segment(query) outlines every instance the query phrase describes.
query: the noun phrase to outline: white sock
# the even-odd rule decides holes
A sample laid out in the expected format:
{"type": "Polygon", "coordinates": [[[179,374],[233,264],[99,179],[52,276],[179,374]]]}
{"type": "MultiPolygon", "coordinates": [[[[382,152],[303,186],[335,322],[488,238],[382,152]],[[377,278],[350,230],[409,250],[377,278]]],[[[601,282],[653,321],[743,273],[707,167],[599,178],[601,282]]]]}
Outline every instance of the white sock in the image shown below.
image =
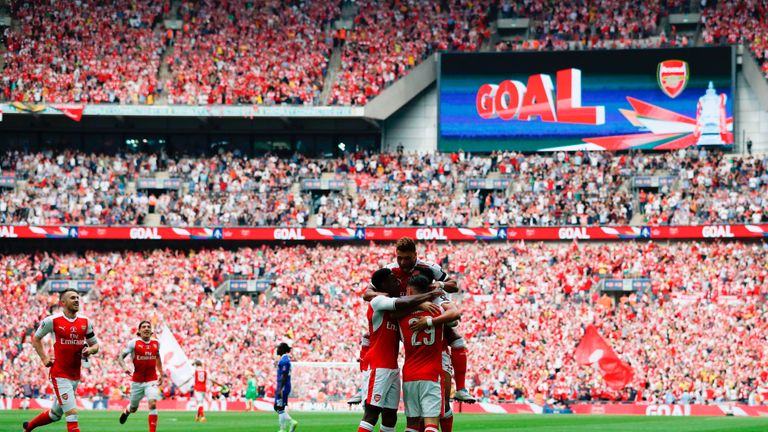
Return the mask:
{"type": "Polygon", "coordinates": [[[360,427],[368,431],[370,431],[372,432],[374,428],[374,425],[364,421],[361,421],[359,427],[360,427]]]}
{"type": "Polygon", "coordinates": [[[284,412],[280,413],[279,414],[279,425],[281,430],[283,430],[285,429],[286,419],[286,413],[284,412]]]}
{"type": "Polygon", "coordinates": [[[76,415],[68,415],[70,416],[66,416],[66,422],[71,423],[76,423],[78,420],[78,416],[76,415]]]}
{"type": "Polygon", "coordinates": [[[395,432],[395,427],[391,427],[382,425],[380,427],[380,432],[395,432]]]}

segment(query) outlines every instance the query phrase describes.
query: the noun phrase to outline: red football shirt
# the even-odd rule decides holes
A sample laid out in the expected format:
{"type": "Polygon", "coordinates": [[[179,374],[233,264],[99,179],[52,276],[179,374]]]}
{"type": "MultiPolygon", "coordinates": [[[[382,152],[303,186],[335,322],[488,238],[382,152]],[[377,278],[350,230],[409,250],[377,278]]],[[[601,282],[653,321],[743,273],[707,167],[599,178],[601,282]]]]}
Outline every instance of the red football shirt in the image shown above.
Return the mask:
{"type": "Polygon", "coordinates": [[[403,369],[403,382],[424,380],[440,382],[442,371],[443,327],[439,326],[432,327],[422,331],[414,332],[410,329],[410,323],[417,320],[421,317],[429,316],[436,317],[440,315],[439,313],[431,313],[424,311],[416,311],[402,318],[399,323],[400,331],[405,349],[405,363],[403,369]]]}
{"type": "Polygon", "coordinates": [[[195,376],[194,391],[201,392],[207,392],[207,372],[202,369],[197,369],[195,372],[195,376]]]}
{"type": "Polygon", "coordinates": [[[62,314],[56,314],[45,318],[36,332],[36,337],[41,338],[50,333],[54,334],[54,362],[49,374],[53,378],[64,378],[79,382],[81,375],[81,353],[86,343],[90,345],[97,343],[90,320],[86,317],[77,316],[73,319],[68,318],[62,314]]]}
{"type": "Polygon", "coordinates": [[[397,323],[390,316],[389,311],[394,311],[394,298],[379,296],[372,300],[369,305],[367,313],[368,323],[368,330],[370,342],[370,346],[363,362],[371,369],[383,368],[390,369],[398,369],[397,359],[399,352],[399,336],[397,330],[397,323]]]}
{"type": "Polygon", "coordinates": [[[123,352],[123,356],[131,354],[133,358],[134,370],[132,378],[133,382],[141,383],[155,381],[158,379],[157,370],[157,360],[159,357],[159,342],[153,338],[146,342],[139,338],[129,342],[123,352]]]}

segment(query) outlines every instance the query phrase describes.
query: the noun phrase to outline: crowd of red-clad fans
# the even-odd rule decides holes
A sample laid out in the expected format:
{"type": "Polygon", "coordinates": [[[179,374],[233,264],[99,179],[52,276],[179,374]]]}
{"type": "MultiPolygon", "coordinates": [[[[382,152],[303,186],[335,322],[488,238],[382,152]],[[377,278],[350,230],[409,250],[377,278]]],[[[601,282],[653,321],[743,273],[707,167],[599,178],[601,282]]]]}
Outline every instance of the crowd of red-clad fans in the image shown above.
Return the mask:
{"type": "Polygon", "coordinates": [[[184,23],[182,29],[172,41],[174,50],[167,58],[167,65],[172,75],[167,84],[168,102],[172,104],[240,104],[273,105],[278,103],[318,105],[333,41],[329,25],[339,14],[339,5],[332,2],[253,1],[239,0],[223,2],[209,0],[200,2],[184,1],[178,12],[184,23]]]}
{"type": "Polygon", "coordinates": [[[354,25],[351,29],[342,31],[339,35],[342,43],[342,65],[332,91],[330,103],[342,105],[364,105],[386,87],[403,76],[430,54],[439,51],[477,51],[485,39],[489,39],[489,0],[452,0],[440,2],[405,1],[383,2],[372,0],[357,1],[357,14],[354,19],[354,25]]]}
{"type": "Polygon", "coordinates": [[[5,29],[4,67],[2,81],[4,100],[36,103],[68,103],[73,102],[139,104],[152,103],[158,90],[158,75],[163,48],[162,37],[158,27],[171,2],[147,0],[129,1],[124,0],[105,2],[84,0],[80,1],[46,2],[10,2],[12,15],[18,26],[5,29]]]}
{"type": "Polygon", "coordinates": [[[768,219],[768,160],[763,156],[741,156],[692,148],[664,154],[555,153],[526,155],[506,152],[483,156],[463,153],[405,154],[355,154],[333,159],[310,159],[297,155],[285,159],[274,156],[249,157],[228,153],[206,157],[170,157],[165,154],[138,153],[109,156],[67,151],[26,152],[6,151],[0,164],[4,176],[15,178],[15,186],[0,189],[0,223],[38,225],[76,224],[91,225],[238,226],[536,226],[636,224],[653,225],[695,225],[717,223],[765,223],[768,219]],[[301,179],[318,179],[324,175],[346,182],[342,190],[320,192],[301,189],[301,179]],[[180,180],[175,189],[149,189],[141,179],[164,177],[180,180]],[[672,179],[657,188],[632,188],[638,175],[672,179]],[[496,189],[472,189],[469,180],[491,178],[504,183],[496,189]]]}
{"type": "MultiPolygon", "coordinates": [[[[464,314],[459,328],[469,343],[469,389],[483,400],[543,401],[549,398],[571,400],[642,400],[666,403],[709,403],[738,400],[754,404],[764,403],[768,390],[768,374],[765,370],[768,323],[768,270],[764,258],[768,248],[764,243],[675,243],[549,244],[516,242],[489,244],[466,243],[420,245],[421,258],[438,263],[457,279],[464,294],[455,298],[464,314]],[[615,391],[605,386],[597,370],[577,365],[571,357],[585,325],[594,324],[612,347],[634,369],[635,377],[625,390],[615,391]],[[613,300],[595,289],[601,278],[650,278],[651,288],[613,300]]],[[[231,398],[243,395],[247,375],[253,373],[269,395],[273,391],[274,347],[283,340],[292,339],[294,360],[305,362],[356,362],[365,321],[365,306],[360,295],[374,270],[393,261],[393,245],[349,246],[266,246],[228,250],[108,252],[8,254],[0,256],[0,290],[7,301],[0,303],[0,394],[26,396],[52,395],[45,370],[29,343],[32,331],[57,302],[57,296],[38,292],[42,282],[51,277],[95,280],[94,288],[82,303],[82,313],[91,317],[102,346],[79,389],[84,396],[114,399],[126,396],[128,381],[115,360],[118,352],[134,335],[139,320],[150,319],[155,326],[168,325],[190,359],[203,359],[213,379],[229,385],[231,398]],[[254,301],[249,297],[213,297],[210,292],[227,276],[251,280],[274,274],[271,290],[254,301]]],[[[352,371],[335,380],[330,369],[295,368],[293,375],[297,397],[341,401],[356,392],[357,374],[352,371]]],[[[178,389],[167,380],[162,392],[166,398],[179,396],[178,389]]]]}
{"type": "Polygon", "coordinates": [[[639,2],[612,0],[606,0],[590,2],[556,2],[536,1],[516,2],[509,0],[501,0],[499,6],[499,17],[504,18],[528,18],[531,22],[531,33],[526,37],[517,37],[511,40],[501,40],[496,47],[496,51],[519,50],[617,49],[622,48],[645,48],[667,46],[686,46],[688,42],[687,38],[668,37],[659,29],[662,17],[671,12],[680,10],[682,1],[653,1],[639,2]]]}
{"type": "Polygon", "coordinates": [[[701,10],[702,32],[702,40],[708,44],[730,45],[742,43],[750,48],[760,63],[763,72],[768,79],[768,22],[765,18],[768,14],[768,2],[760,0],[712,1],[705,0],[701,3],[707,5],[701,10]]]}
{"type": "MultiPolygon", "coordinates": [[[[634,48],[689,46],[688,35],[661,29],[662,18],[673,12],[689,12],[690,2],[682,0],[569,2],[465,0],[423,2],[410,0],[341,2],[248,0],[183,2],[173,7],[171,1],[95,2],[88,0],[45,3],[12,2],[11,15],[14,25],[5,29],[6,48],[2,88],[4,100],[38,103],[72,102],[138,104],[168,103],[173,104],[320,105],[332,51],[337,46],[342,63],[331,86],[328,104],[363,105],[436,51],[478,51],[492,38],[491,23],[496,18],[530,18],[528,35],[497,41],[496,51],[634,48]],[[352,11],[348,19],[342,19],[342,6],[352,11]],[[166,27],[166,19],[180,24],[166,27]]],[[[761,62],[766,56],[768,37],[764,17],[768,8],[764,0],[741,0],[733,2],[702,2],[702,41],[711,44],[747,43],[761,62]]]]}

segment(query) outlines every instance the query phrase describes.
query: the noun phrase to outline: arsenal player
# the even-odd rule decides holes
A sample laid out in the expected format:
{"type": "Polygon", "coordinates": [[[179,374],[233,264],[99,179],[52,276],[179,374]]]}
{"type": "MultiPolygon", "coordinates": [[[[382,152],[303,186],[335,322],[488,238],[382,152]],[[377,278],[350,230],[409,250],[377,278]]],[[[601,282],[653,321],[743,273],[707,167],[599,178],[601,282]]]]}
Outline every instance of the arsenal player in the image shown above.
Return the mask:
{"type": "MultiPolygon", "coordinates": [[[[443,324],[460,319],[459,311],[449,303],[444,303],[440,306],[445,311],[441,313],[431,311],[417,310],[399,319],[399,327],[405,350],[405,363],[403,369],[403,397],[407,422],[406,432],[418,432],[423,420],[424,432],[438,432],[438,422],[444,411],[442,383],[443,374],[442,359],[443,335],[443,324]]],[[[407,293],[413,295],[427,293],[430,288],[430,281],[426,277],[419,275],[408,280],[407,293]]]]}
{"type": "Polygon", "coordinates": [[[202,361],[196,360],[195,364],[196,368],[194,374],[194,394],[197,404],[197,414],[195,418],[195,422],[205,422],[207,421],[204,414],[204,403],[207,390],[207,384],[209,381],[217,386],[221,386],[221,384],[209,378],[207,372],[203,367],[202,361]]]}
{"type": "Polygon", "coordinates": [[[149,432],[156,432],[158,416],[156,405],[159,393],[158,386],[162,385],[163,369],[159,349],[159,341],[151,338],[153,333],[151,323],[145,320],[140,322],[137,333],[139,337],[129,342],[125,348],[118,356],[118,363],[126,373],[132,376],[130,403],[120,416],[119,420],[120,424],[124,424],[130,414],[137,411],[140,401],[146,396],[148,400],[148,407],[150,411],[148,416],[149,432]],[[133,372],[124,360],[128,355],[132,356],[133,364],[133,372]]]}
{"type": "Polygon", "coordinates": [[[376,296],[370,301],[367,313],[370,346],[363,361],[368,368],[363,374],[363,399],[365,403],[365,411],[357,432],[372,432],[381,414],[382,422],[380,432],[394,432],[397,418],[397,410],[400,399],[400,373],[397,361],[399,350],[399,338],[396,319],[390,314],[397,310],[401,311],[411,309],[444,293],[440,290],[411,296],[397,298],[399,291],[399,284],[391,269],[383,268],[374,272],[371,282],[376,296]]]}
{"type": "MultiPolygon", "coordinates": [[[[445,325],[443,329],[444,333],[442,348],[442,367],[443,373],[442,378],[443,398],[445,407],[443,413],[440,418],[440,432],[451,432],[453,425],[453,413],[451,403],[451,386],[453,374],[453,368],[451,362],[451,341],[449,337],[456,337],[456,333],[452,331],[452,327],[458,324],[458,321],[452,321],[445,325]]],[[[444,309],[455,308],[447,296],[440,296],[432,302],[440,306],[444,309]]],[[[420,275],[426,278],[431,285],[433,281],[432,277],[433,273],[427,269],[421,269],[417,267],[413,275],[420,275]]]]}
{"type": "MultiPolygon", "coordinates": [[[[439,288],[448,293],[458,293],[458,283],[446,274],[439,265],[423,261],[417,258],[416,245],[413,239],[404,236],[396,242],[396,262],[388,266],[398,279],[400,288],[400,295],[405,295],[408,280],[413,276],[420,273],[429,274],[434,281],[431,285],[432,289],[439,288]]],[[[466,388],[467,352],[465,340],[451,327],[445,327],[445,338],[450,346],[450,357],[457,389],[454,395],[454,399],[463,402],[472,403],[476,401],[469,393],[466,388]]],[[[364,300],[369,301],[375,294],[370,288],[364,295],[364,300]]]]}
{"type": "Polygon", "coordinates": [[[40,414],[29,422],[24,422],[23,427],[26,432],[59,420],[65,414],[68,432],[80,432],[76,404],[76,390],[81,377],[81,361],[99,352],[99,345],[92,326],[91,320],[77,314],[80,307],[80,298],[78,292],[73,289],[68,289],[61,292],[59,298],[62,312],[47,317],[43,320],[32,339],[32,345],[45,366],[50,368],[50,378],[56,397],[50,409],[40,414]],[[54,336],[54,350],[53,357],[48,356],[42,344],[42,338],[51,332],[54,336]]]}

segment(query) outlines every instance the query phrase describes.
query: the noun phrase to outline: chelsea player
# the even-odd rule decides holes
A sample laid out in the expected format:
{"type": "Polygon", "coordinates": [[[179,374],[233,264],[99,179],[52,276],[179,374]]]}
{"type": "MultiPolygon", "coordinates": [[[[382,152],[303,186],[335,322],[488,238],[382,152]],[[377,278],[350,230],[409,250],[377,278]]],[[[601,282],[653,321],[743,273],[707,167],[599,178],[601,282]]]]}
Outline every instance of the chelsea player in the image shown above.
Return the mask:
{"type": "Polygon", "coordinates": [[[287,344],[283,342],[277,347],[277,355],[281,357],[278,362],[277,383],[274,408],[278,415],[280,428],[278,432],[295,432],[299,422],[292,419],[286,411],[286,407],[288,402],[288,397],[291,391],[291,383],[290,378],[291,362],[289,354],[292,348],[287,344]]]}

